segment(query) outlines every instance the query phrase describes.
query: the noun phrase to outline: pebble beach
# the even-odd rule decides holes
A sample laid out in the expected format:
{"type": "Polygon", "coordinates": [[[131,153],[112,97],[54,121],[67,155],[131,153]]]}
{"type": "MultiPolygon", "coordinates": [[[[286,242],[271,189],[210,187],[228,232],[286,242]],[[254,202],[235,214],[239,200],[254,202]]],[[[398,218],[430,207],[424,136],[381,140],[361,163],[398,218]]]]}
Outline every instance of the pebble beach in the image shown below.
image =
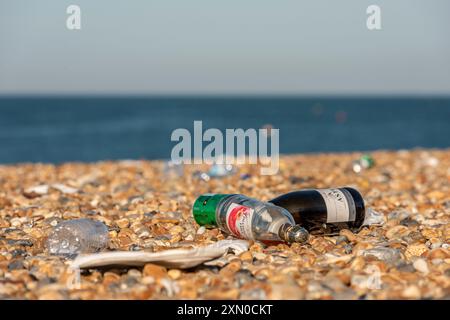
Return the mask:
{"type": "Polygon", "coordinates": [[[203,179],[200,173],[207,171],[208,165],[188,165],[171,170],[161,161],[131,160],[89,163],[0,165],[0,299],[285,299],[450,299],[450,150],[416,149],[411,150],[371,152],[376,164],[371,168],[354,173],[351,163],[362,153],[313,154],[281,156],[279,174],[262,177],[258,165],[241,165],[235,174],[220,178],[203,179]],[[107,251],[158,251],[207,245],[230,237],[217,229],[206,229],[197,225],[192,216],[192,203],[201,193],[239,193],[266,201],[291,190],[353,186],[363,194],[367,206],[384,215],[385,223],[362,228],[357,231],[343,230],[337,235],[312,235],[306,244],[284,244],[268,245],[252,241],[248,250],[238,255],[228,254],[211,265],[202,265],[188,269],[172,269],[149,263],[142,268],[128,267],[94,268],[81,271],[79,288],[68,287],[70,259],[49,254],[45,243],[51,230],[63,220],[87,218],[104,222],[108,228],[110,240],[107,251]]]}

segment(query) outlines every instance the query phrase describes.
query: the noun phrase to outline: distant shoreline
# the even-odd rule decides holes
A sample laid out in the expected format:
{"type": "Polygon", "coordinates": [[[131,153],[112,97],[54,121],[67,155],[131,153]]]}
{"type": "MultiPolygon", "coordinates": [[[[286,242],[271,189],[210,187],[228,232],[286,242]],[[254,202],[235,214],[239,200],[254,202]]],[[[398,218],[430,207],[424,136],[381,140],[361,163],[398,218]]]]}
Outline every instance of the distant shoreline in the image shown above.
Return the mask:
{"type": "MultiPolygon", "coordinates": [[[[312,158],[319,157],[352,157],[356,160],[361,156],[365,154],[377,155],[378,154],[387,155],[391,157],[401,154],[415,154],[419,153],[426,154],[430,153],[447,154],[450,156],[450,148],[428,148],[417,147],[413,148],[394,150],[383,149],[375,150],[330,152],[309,152],[286,154],[280,154],[280,159],[312,158]]],[[[142,163],[155,164],[162,164],[172,161],[168,158],[164,159],[128,158],[122,159],[105,159],[94,161],[75,161],[53,162],[33,162],[29,161],[10,163],[0,163],[0,168],[27,166],[37,166],[41,165],[46,166],[52,166],[57,167],[67,165],[86,165],[109,164],[119,164],[130,165],[142,163]]],[[[184,166],[193,168],[198,167],[207,167],[207,164],[181,164],[184,166]]],[[[258,167],[258,165],[252,164],[243,164],[242,167],[258,167]]]]}
{"type": "Polygon", "coordinates": [[[69,161],[79,161],[90,162],[105,159],[165,159],[171,157],[171,152],[176,143],[170,140],[172,133],[178,129],[185,129],[193,133],[195,121],[202,121],[204,132],[211,127],[224,132],[228,129],[251,129],[256,130],[266,127],[279,129],[279,153],[286,154],[332,152],[350,152],[362,150],[392,150],[418,148],[449,148],[450,125],[450,98],[420,98],[316,97],[282,97],[278,98],[236,97],[225,98],[213,97],[110,98],[61,98],[0,99],[0,163],[15,163],[24,161],[62,163],[69,161]]]}

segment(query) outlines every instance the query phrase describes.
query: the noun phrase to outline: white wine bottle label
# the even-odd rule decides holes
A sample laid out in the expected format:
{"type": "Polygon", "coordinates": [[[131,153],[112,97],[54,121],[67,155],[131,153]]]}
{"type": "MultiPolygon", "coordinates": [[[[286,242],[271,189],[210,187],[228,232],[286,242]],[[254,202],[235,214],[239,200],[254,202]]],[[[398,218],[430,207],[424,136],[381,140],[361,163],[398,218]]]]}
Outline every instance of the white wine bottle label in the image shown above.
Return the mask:
{"type": "Polygon", "coordinates": [[[325,202],[327,210],[327,223],[347,222],[351,221],[355,221],[356,217],[356,211],[355,204],[353,198],[348,190],[344,189],[316,189],[322,196],[325,202]]]}
{"type": "Polygon", "coordinates": [[[227,210],[226,219],[227,226],[230,232],[235,236],[239,238],[249,239],[253,239],[252,228],[252,221],[254,210],[248,207],[234,203],[229,206],[227,210]]]}

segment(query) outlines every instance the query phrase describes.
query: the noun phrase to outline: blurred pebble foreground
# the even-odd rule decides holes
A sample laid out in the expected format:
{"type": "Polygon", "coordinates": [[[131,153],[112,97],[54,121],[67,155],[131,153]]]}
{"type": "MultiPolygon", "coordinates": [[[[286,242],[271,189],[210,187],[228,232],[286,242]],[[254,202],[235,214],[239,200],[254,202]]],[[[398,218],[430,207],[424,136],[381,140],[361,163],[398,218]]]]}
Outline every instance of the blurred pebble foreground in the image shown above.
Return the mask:
{"type": "Polygon", "coordinates": [[[450,299],[450,150],[420,150],[372,153],[375,166],[355,172],[352,165],[362,154],[355,153],[281,156],[280,173],[272,176],[261,176],[258,165],[244,165],[227,175],[205,179],[206,165],[169,169],[162,161],[118,161],[90,163],[68,163],[60,165],[28,164],[0,166],[0,299],[221,299],[450,299]],[[108,229],[110,240],[107,250],[143,250],[154,252],[175,248],[209,244],[228,237],[216,229],[206,229],[195,224],[191,211],[193,201],[201,193],[240,193],[266,201],[276,196],[296,189],[333,187],[354,186],[365,196],[366,205],[386,216],[385,225],[365,227],[356,233],[344,229],[338,236],[311,236],[307,245],[293,244],[266,245],[257,242],[251,243],[250,250],[237,256],[230,254],[211,265],[186,270],[168,269],[151,263],[139,268],[92,269],[81,272],[79,286],[69,286],[69,279],[72,275],[67,257],[49,255],[46,245],[47,235],[60,221],[87,217],[105,223],[108,229]]]}

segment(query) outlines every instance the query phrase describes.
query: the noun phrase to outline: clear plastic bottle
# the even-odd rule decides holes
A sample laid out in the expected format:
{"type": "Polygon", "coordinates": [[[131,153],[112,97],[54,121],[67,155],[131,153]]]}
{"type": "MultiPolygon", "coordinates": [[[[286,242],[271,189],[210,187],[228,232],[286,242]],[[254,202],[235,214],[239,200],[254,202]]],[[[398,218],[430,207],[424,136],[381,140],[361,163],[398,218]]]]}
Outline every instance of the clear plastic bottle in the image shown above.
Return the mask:
{"type": "Polygon", "coordinates": [[[76,219],[62,222],[55,227],[49,236],[47,242],[47,247],[50,254],[55,255],[72,256],[81,253],[91,253],[99,251],[107,247],[109,239],[108,230],[107,226],[103,222],[86,219],[76,219]]]}
{"type": "Polygon", "coordinates": [[[222,230],[239,238],[254,240],[271,241],[304,242],[308,239],[308,232],[300,226],[295,224],[293,217],[288,211],[280,207],[238,194],[204,194],[195,201],[193,208],[193,216],[197,223],[209,227],[218,227],[222,230]]]}

